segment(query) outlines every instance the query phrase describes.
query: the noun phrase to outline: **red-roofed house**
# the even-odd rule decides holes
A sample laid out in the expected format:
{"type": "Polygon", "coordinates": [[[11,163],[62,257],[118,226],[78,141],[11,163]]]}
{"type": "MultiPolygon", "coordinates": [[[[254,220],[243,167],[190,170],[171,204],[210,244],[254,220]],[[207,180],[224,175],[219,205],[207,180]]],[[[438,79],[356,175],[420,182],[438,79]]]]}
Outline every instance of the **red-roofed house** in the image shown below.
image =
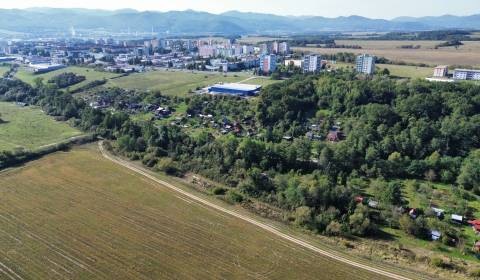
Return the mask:
{"type": "Polygon", "coordinates": [[[471,220],[467,222],[469,223],[467,224],[470,224],[475,232],[477,233],[475,234],[480,234],[480,220],[471,220]]]}

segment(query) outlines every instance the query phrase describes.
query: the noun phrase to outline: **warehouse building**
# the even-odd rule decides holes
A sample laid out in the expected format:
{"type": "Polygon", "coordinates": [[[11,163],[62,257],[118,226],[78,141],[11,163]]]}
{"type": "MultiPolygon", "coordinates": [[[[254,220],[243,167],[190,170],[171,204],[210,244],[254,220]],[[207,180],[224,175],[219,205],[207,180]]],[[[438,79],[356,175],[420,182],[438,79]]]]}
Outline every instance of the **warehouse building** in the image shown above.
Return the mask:
{"type": "Polygon", "coordinates": [[[29,67],[30,71],[31,71],[36,74],[46,73],[52,71],[64,68],[67,66],[60,64],[30,64],[29,67]]]}
{"type": "Polygon", "coordinates": [[[208,88],[208,93],[213,94],[226,94],[230,95],[247,96],[254,96],[260,91],[261,87],[260,85],[254,85],[235,83],[229,83],[227,84],[219,84],[212,86],[208,88]]]}

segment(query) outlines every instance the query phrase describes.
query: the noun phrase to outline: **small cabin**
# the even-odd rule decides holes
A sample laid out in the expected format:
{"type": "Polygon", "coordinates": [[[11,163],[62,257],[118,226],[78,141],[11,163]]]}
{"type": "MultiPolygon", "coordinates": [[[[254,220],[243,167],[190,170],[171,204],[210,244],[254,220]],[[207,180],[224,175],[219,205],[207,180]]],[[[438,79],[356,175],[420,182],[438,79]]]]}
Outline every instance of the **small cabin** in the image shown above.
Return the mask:
{"type": "Polygon", "coordinates": [[[455,214],[452,214],[451,217],[451,221],[455,223],[462,224],[463,224],[464,220],[463,216],[455,214]]]}
{"type": "Polygon", "coordinates": [[[436,241],[440,239],[441,237],[441,232],[437,230],[432,230],[431,233],[431,239],[434,241],[436,241]]]}
{"type": "Polygon", "coordinates": [[[432,210],[435,214],[437,218],[441,218],[440,219],[444,217],[445,210],[439,208],[433,207],[431,207],[432,210]]]}
{"type": "Polygon", "coordinates": [[[418,215],[418,210],[415,208],[411,208],[413,209],[410,209],[408,213],[409,215],[412,219],[416,219],[417,218],[419,214],[418,215]]]}

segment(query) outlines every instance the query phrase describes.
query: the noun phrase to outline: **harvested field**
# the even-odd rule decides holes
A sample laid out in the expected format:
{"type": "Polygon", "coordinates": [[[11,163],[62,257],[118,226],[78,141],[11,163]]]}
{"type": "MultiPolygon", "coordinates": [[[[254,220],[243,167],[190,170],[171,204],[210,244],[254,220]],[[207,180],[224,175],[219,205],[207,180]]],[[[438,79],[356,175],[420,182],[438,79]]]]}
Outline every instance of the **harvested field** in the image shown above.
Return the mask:
{"type": "Polygon", "coordinates": [[[424,63],[430,65],[438,65],[442,64],[449,65],[468,65],[476,67],[480,67],[480,42],[475,41],[469,42],[462,42],[465,44],[457,49],[452,47],[444,48],[434,49],[435,45],[441,43],[441,41],[377,41],[345,40],[338,40],[336,44],[355,45],[361,45],[362,49],[323,48],[310,47],[292,48],[296,51],[324,54],[333,54],[341,52],[349,52],[357,54],[366,53],[384,57],[394,61],[402,61],[412,63],[424,63]],[[402,49],[398,47],[402,45],[421,45],[421,49],[402,49]]]}
{"type": "Polygon", "coordinates": [[[69,152],[56,153],[28,164],[24,167],[0,173],[0,278],[17,280],[38,279],[300,279],[382,279],[377,275],[351,267],[297,246],[248,223],[205,206],[148,180],[103,158],[93,145],[77,148],[69,152]]]}

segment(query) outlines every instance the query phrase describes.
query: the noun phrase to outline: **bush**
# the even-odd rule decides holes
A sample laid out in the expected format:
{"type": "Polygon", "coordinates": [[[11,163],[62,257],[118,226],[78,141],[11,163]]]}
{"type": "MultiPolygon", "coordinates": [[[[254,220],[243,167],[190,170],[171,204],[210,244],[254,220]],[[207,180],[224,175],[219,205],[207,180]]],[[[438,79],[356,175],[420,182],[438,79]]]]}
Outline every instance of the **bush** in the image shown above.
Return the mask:
{"type": "Polygon", "coordinates": [[[217,186],[218,187],[215,187],[212,191],[213,194],[216,195],[223,195],[225,194],[227,190],[225,188],[217,186]]]}
{"type": "Polygon", "coordinates": [[[453,267],[451,263],[441,258],[437,257],[433,257],[430,261],[430,263],[432,266],[444,269],[452,269],[453,267]]]}
{"type": "Polygon", "coordinates": [[[307,226],[311,224],[312,222],[312,211],[310,207],[305,206],[301,206],[297,208],[296,209],[294,214],[295,220],[295,225],[300,226],[307,226]]]}
{"type": "Polygon", "coordinates": [[[244,201],[244,197],[241,194],[234,190],[228,190],[226,193],[226,197],[225,197],[227,201],[233,204],[238,203],[240,203],[244,201]]]}
{"type": "Polygon", "coordinates": [[[469,273],[470,276],[476,279],[480,279],[480,268],[476,268],[476,269],[471,270],[469,273]]]}
{"type": "Polygon", "coordinates": [[[338,236],[342,234],[342,226],[339,222],[335,221],[331,221],[327,227],[325,233],[332,236],[338,236]]]}
{"type": "Polygon", "coordinates": [[[169,175],[177,176],[181,176],[184,174],[183,173],[177,162],[174,162],[172,159],[168,158],[164,158],[160,160],[159,161],[156,166],[157,169],[164,172],[169,175]]]}

